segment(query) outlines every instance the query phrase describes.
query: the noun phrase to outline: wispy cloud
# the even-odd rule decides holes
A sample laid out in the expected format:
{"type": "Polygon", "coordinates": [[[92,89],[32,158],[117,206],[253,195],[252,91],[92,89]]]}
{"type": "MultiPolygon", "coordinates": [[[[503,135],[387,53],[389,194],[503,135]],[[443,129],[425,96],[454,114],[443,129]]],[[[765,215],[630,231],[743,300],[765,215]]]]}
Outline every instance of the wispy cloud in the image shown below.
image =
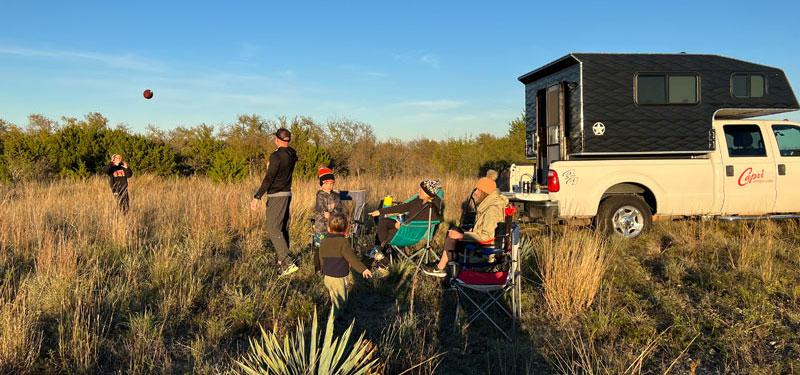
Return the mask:
{"type": "Polygon", "coordinates": [[[436,69],[440,68],[439,67],[439,59],[434,56],[430,54],[425,54],[419,58],[419,62],[424,65],[428,65],[436,69]]]}
{"type": "Polygon", "coordinates": [[[477,116],[473,115],[464,115],[462,116],[457,116],[453,117],[453,121],[461,122],[472,121],[477,119],[477,116]]]}
{"type": "Polygon", "coordinates": [[[378,72],[362,66],[354,64],[343,64],[338,66],[338,68],[345,71],[353,74],[371,77],[378,77],[380,78],[389,76],[386,73],[378,72]]]}
{"type": "Polygon", "coordinates": [[[421,55],[417,53],[404,54],[392,53],[393,58],[400,61],[408,64],[423,65],[428,66],[435,69],[439,69],[440,65],[440,60],[436,55],[429,53],[423,54],[421,55]]]}
{"type": "Polygon", "coordinates": [[[241,42],[239,48],[239,57],[245,60],[249,60],[257,56],[261,52],[262,48],[261,46],[251,43],[245,42],[241,42]]]}
{"type": "Polygon", "coordinates": [[[26,57],[33,57],[72,61],[86,61],[98,63],[113,68],[143,71],[153,71],[157,72],[166,71],[167,67],[163,63],[147,59],[141,58],[133,54],[111,54],[82,51],[59,50],[45,49],[34,49],[4,46],[0,46],[0,54],[11,55],[26,57]]]}
{"type": "Polygon", "coordinates": [[[397,103],[396,106],[407,108],[411,108],[419,110],[428,111],[442,111],[455,109],[464,106],[465,102],[461,101],[449,100],[443,99],[445,100],[417,101],[413,101],[397,103]]]}

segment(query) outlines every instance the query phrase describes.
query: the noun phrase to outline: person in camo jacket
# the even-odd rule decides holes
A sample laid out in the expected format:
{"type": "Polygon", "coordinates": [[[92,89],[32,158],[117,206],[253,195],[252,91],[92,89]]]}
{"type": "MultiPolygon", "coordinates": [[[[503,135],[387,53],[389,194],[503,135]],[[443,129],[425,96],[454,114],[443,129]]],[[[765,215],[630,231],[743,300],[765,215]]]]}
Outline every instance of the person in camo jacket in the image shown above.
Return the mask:
{"type": "Polygon", "coordinates": [[[327,227],[329,218],[334,215],[343,213],[343,208],[338,191],[333,190],[335,182],[334,174],[331,169],[325,166],[321,165],[318,170],[320,188],[317,192],[315,206],[315,216],[314,229],[316,234],[323,235],[327,232],[327,227]]]}
{"type": "Polygon", "coordinates": [[[267,193],[266,212],[266,223],[270,238],[277,254],[278,264],[282,276],[290,274],[298,270],[298,268],[289,254],[289,236],[288,225],[290,217],[289,211],[292,195],[291,189],[293,172],[298,158],[295,150],[288,145],[291,139],[291,133],[288,129],[280,128],[275,132],[275,143],[278,148],[270,155],[266,173],[258,190],[254,195],[250,205],[252,210],[257,210],[259,201],[263,195],[267,193]]]}
{"type": "Polygon", "coordinates": [[[123,213],[127,213],[129,206],[128,180],[133,174],[127,163],[122,160],[121,155],[117,154],[113,154],[111,160],[112,161],[103,167],[103,173],[109,176],[109,183],[117,204],[119,211],[123,213]]]}

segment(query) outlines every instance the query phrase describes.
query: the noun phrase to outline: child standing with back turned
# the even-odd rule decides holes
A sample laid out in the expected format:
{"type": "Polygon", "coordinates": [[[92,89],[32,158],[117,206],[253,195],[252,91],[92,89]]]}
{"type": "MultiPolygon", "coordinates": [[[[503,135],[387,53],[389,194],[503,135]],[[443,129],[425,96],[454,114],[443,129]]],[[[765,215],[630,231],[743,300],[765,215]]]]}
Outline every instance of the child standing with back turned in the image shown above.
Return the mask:
{"type": "Polygon", "coordinates": [[[330,294],[332,303],[332,310],[335,316],[340,315],[347,300],[347,285],[346,280],[351,266],[366,279],[372,278],[372,273],[355,255],[349,241],[345,236],[348,225],[348,220],[343,214],[334,214],[328,221],[328,233],[322,241],[319,250],[319,258],[321,262],[324,276],[324,285],[330,294]]]}

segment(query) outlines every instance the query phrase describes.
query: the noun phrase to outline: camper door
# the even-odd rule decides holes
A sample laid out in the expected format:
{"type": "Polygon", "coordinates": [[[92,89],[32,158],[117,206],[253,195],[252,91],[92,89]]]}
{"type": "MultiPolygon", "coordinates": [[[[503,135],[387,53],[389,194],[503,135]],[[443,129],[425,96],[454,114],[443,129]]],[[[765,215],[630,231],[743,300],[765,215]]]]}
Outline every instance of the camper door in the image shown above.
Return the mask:
{"type": "Polygon", "coordinates": [[[537,160],[538,167],[537,174],[537,181],[545,181],[550,164],[555,161],[564,159],[564,128],[565,117],[564,110],[564,95],[563,82],[539,91],[537,95],[537,128],[539,143],[538,147],[537,160]]]}

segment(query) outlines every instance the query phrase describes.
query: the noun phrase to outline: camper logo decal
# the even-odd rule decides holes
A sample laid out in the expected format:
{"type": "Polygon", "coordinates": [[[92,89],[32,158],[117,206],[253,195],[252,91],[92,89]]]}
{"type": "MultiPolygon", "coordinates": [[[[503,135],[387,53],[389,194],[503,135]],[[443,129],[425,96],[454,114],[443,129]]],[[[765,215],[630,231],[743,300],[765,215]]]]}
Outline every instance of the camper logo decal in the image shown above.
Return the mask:
{"type": "Polygon", "coordinates": [[[768,180],[764,178],[765,173],[763,169],[759,172],[753,172],[752,167],[747,167],[738,178],[738,186],[745,186],[749,184],[762,183],[769,183],[774,181],[772,180],[768,180]]]}
{"type": "Polygon", "coordinates": [[[604,134],[605,130],[605,125],[601,122],[597,122],[593,124],[592,129],[593,133],[597,136],[601,136],[604,134]]]}
{"type": "Polygon", "coordinates": [[[578,178],[576,175],[574,170],[568,170],[563,174],[564,183],[569,185],[573,185],[577,184],[578,180],[578,178]]]}

